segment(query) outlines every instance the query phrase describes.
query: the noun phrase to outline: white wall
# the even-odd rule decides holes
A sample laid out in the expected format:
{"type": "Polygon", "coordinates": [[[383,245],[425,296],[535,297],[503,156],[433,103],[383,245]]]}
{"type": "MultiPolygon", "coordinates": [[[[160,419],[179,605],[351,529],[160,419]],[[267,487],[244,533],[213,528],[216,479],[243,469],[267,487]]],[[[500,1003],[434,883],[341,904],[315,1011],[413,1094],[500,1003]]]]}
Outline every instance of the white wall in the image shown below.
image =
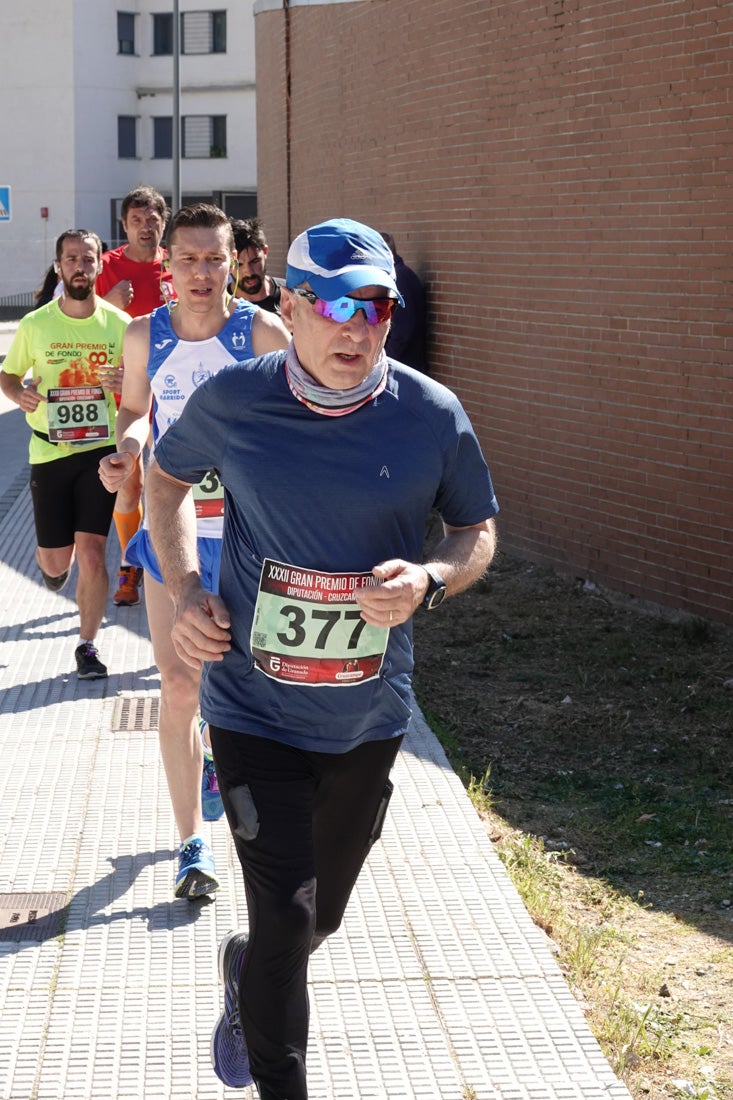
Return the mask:
{"type": "MultiPolygon", "coordinates": [[[[152,159],[154,115],[172,115],[173,58],[152,56],[152,12],[172,12],[169,0],[23,0],[18,5],[4,4],[0,42],[0,185],[12,187],[12,221],[0,224],[0,298],[36,288],[51,260],[56,237],[68,227],[88,227],[111,241],[110,203],[141,182],[171,194],[172,161],[152,159]],[[117,154],[117,115],[138,116],[138,159],[120,159],[117,154]],[[136,11],[136,56],[117,55],[117,10],[136,11]],[[42,205],[50,209],[47,222],[39,217],[42,205]]],[[[227,114],[227,158],[192,160],[181,161],[181,193],[255,192],[257,179],[255,98],[254,21],[251,0],[180,0],[180,12],[227,8],[227,54],[181,56],[181,114],[227,114]]]]}
{"type": "MultiPolygon", "coordinates": [[[[74,0],[75,96],[76,138],[74,152],[76,171],[76,219],[79,224],[97,231],[104,241],[110,237],[110,197],[128,190],[138,182],[136,161],[119,160],[117,153],[117,115],[136,115],[139,105],[134,91],[147,57],[118,55],[117,28],[117,10],[133,11],[146,6],[121,0],[74,0]]],[[[136,19],[136,47],[139,51],[139,26],[150,17],[139,14],[136,19]]]]}
{"type": "Polygon", "coordinates": [[[50,261],[55,238],[74,218],[74,142],[73,65],[70,18],[71,0],[50,4],[45,0],[24,0],[18,4],[5,4],[0,35],[0,159],[0,186],[11,186],[12,221],[0,223],[0,297],[39,285],[50,261]],[[49,207],[49,221],[41,220],[40,207],[49,207]]]}

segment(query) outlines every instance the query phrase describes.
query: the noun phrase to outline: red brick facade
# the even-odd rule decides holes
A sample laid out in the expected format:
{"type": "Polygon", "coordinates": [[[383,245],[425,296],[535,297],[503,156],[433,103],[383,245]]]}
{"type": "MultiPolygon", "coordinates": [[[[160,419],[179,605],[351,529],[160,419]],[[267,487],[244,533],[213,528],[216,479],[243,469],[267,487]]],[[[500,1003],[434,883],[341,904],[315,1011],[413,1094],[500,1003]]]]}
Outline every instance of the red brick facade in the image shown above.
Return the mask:
{"type": "Polygon", "coordinates": [[[256,19],[259,180],[259,205],[271,245],[271,271],[282,274],[288,237],[322,218],[347,214],[393,232],[403,257],[427,281],[432,309],[431,368],[435,376],[460,394],[485,448],[502,506],[499,529],[505,544],[537,560],[650,601],[728,622],[733,621],[733,489],[732,432],[733,270],[733,7],[728,0],[434,0],[365,0],[260,11],[256,19]]]}

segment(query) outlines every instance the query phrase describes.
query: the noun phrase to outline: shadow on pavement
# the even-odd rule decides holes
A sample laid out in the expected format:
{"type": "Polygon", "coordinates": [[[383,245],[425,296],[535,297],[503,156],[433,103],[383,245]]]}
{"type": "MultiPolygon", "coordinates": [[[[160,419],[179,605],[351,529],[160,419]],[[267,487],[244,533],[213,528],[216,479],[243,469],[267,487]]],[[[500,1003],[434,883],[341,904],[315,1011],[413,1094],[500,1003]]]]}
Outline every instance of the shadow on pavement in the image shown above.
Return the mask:
{"type": "Polygon", "coordinates": [[[39,935],[38,925],[28,923],[16,925],[12,930],[12,940],[0,941],[0,956],[11,954],[59,936],[68,936],[80,931],[121,921],[141,920],[147,922],[149,932],[160,929],[168,931],[191,924],[198,920],[202,911],[213,900],[210,896],[194,902],[173,898],[171,889],[171,900],[112,912],[105,912],[113,903],[124,896],[142,871],[159,863],[173,861],[178,855],[177,850],[160,849],[154,852],[147,852],[108,858],[113,870],[91,885],[83,888],[73,895],[67,904],[49,915],[44,922],[49,932],[39,935]]]}

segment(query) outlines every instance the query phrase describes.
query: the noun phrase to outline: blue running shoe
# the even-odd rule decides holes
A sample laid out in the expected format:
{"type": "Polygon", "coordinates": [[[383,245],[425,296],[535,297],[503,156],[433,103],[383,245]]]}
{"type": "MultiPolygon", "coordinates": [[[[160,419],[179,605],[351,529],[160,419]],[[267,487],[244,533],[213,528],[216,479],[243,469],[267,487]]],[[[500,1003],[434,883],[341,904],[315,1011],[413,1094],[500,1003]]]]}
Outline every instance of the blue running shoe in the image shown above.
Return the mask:
{"type": "Polygon", "coordinates": [[[198,835],[181,844],[179,855],[179,866],[174,893],[176,897],[192,900],[215,892],[220,884],[216,874],[213,855],[209,846],[198,835]]]}
{"type": "Polygon", "coordinates": [[[226,1085],[233,1088],[243,1088],[252,1084],[247,1050],[240,1022],[238,991],[241,968],[248,940],[247,933],[232,931],[221,942],[218,955],[219,974],[224,986],[224,1009],[212,1033],[211,1046],[211,1061],[217,1077],[226,1085]]]}
{"type": "Polygon", "coordinates": [[[202,780],[202,816],[205,821],[215,821],[220,819],[224,813],[224,809],[221,797],[212,754],[205,741],[204,733],[209,723],[199,716],[198,721],[204,754],[202,780]]]}

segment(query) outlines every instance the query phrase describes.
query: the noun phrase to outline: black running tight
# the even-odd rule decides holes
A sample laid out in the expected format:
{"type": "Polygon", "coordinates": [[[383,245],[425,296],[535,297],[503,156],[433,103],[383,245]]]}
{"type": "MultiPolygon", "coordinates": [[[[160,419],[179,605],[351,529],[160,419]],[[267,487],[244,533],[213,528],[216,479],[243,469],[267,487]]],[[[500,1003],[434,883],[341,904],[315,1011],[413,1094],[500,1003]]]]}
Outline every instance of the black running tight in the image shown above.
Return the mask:
{"type": "Polygon", "coordinates": [[[345,754],[315,753],[291,748],[274,741],[210,726],[211,740],[222,798],[244,874],[250,937],[240,978],[240,1010],[252,1073],[262,1100],[307,1100],[305,1061],[308,1031],[307,965],[310,952],[339,927],[352,889],[370,848],[378,836],[391,789],[388,777],[402,739],[368,742],[345,754]]]}

